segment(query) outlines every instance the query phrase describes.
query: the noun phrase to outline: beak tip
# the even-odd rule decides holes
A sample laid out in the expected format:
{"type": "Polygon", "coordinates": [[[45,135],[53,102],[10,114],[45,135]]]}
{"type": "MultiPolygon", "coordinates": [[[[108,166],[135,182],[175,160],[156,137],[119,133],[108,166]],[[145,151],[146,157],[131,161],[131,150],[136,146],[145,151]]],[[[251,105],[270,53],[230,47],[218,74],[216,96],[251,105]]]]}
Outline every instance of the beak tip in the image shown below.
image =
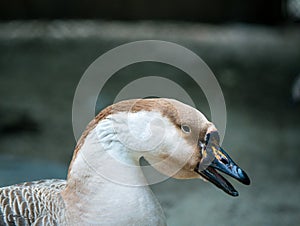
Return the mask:
{"type": "Polygon", "coordinates": [[[248,179],[244,182],[245,184],[246,185],[250,185],[251,183],[249,178],[246,178],[248,179]]]}
{"type": "Polygon", "coordinates": [[[234,198],[235,197],[240,196],[238,195],[240,194],[236,191],[231,194],[234,198]]]}
{"type": "Polygon", "coordinates": [[[241,182],[246,185],[250,185],[251,181],[250,183],[250,178],[248,176],[245,172],[245,171],[242,170],[241,174],[240,175],[240,182],[241,182]]]}

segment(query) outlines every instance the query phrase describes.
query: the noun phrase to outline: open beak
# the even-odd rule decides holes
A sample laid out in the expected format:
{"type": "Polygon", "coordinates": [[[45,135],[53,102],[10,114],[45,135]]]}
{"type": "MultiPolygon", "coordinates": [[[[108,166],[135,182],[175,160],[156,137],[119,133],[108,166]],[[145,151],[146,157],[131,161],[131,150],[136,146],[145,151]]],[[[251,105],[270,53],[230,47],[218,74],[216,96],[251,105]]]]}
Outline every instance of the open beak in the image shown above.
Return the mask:
{"type": "Polygon", "coordinates": [[[207,180],[211,182],[228,194],[234,196],[238,196],[238,193],[235,189],[222,175],[217,172],[217,170],[226,174],[234,178],[240,182],[246,185],[250,185],[250,180],[246,173],[239,167],[221,147],[213,145],[214,146],[208,147],[211,151],[211,160],[204,169],[202,165],[200,168],[201,163],[198,164],[195,170],[200,175],[207,180]]]}

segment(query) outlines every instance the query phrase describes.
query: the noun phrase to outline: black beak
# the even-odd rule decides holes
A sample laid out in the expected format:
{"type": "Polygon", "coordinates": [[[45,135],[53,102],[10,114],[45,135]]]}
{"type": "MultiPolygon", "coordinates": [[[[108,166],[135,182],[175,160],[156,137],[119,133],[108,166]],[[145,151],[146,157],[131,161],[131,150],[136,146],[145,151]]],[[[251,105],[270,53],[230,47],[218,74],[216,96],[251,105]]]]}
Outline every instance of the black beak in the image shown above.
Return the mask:
{"type": "Polygon", "coordinates": [[[250,180],[246,173],[239,167],[221,147],[211,146],[213,158],[209,165],[204,169],[200,169],[200,162],[195,170],[198,173],[204,178],[211,182],[228,194],[234,196],[238,196],[238,193],[232,185],[221,175],[217,171],[217,170],[226,174],[234,178],[240,182],[246,185],[250,185],[250,180]]]}

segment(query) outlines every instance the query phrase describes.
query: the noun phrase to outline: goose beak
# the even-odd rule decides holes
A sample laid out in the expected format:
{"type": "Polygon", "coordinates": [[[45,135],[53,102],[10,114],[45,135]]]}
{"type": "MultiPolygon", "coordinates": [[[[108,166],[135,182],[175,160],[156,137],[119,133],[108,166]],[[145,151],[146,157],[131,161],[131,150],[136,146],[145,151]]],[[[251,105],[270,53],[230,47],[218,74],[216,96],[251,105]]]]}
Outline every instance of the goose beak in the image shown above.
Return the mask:
{"type": "Polygon", "coordinates": [[[238,166],[222,148],[216,145],[206,148],[206,152],[210,151],[210,154],[212,161],[209,161],[209,164],[207,164],[204,170],[202,165],[200,170],[201,163],[199,163],[195,170],[199,174],[204,178],[209,181],[228,194],[232,196],[238,196],[238,192],[235,189],[222,175],[217,172],[217,170],[230,176],[234,178],[240,182],[246,185],[250,185],[250,180],[246,173],[238,166]]]}

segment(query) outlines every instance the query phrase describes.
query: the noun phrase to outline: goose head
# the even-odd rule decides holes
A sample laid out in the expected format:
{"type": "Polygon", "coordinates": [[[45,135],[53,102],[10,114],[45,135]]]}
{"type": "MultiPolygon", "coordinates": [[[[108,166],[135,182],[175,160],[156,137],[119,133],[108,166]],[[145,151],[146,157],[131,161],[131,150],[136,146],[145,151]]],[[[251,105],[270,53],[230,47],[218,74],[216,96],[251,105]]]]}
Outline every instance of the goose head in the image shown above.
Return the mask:
{"type": "Polygon", "coordinates": [[[176,100],[170,99],[161,98],[157,99],[138,99],[122,101],[108,107],[100,112],[90,124],[78,143],[73,159],[75,159],[78,151],[84,144],[91,131],[96,131],[96,135],[100,140],[110,154],[122,161],[125,159],[133,159],[137,161],[142,157],[154,168],[161,173],[170,177],[181,179],[199,178],[210,182],[231,196],[237,196],[238,193],[228,180],[220,174],[222,173],[227,174],[242,183],[248,185],[250,181],[247,175],[230,157],[220,146],[220,140],[218,132],[213,123],[209,122],[205,116],[198,110],[176,100]],[[125,152],[114,152],[116,145],[124,147],[125,152]]]}

